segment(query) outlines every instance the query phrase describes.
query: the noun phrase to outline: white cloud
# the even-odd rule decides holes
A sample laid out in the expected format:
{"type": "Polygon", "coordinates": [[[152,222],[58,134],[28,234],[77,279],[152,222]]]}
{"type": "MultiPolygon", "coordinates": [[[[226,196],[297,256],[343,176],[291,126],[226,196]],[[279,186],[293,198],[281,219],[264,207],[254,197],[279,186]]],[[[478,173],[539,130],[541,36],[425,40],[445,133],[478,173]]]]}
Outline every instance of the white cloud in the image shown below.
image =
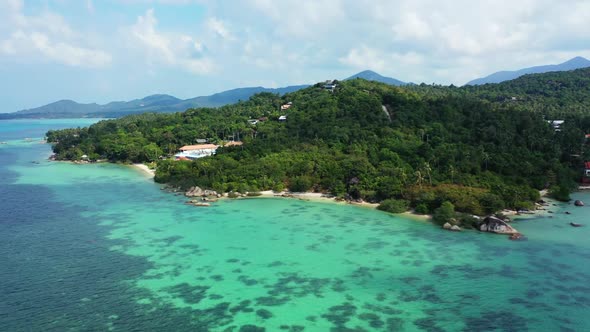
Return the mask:
{"type": "Polygon", "coordinates": [[[87,0],[86,4],[87,10],[89,13],[94,14],[95,10],[95,9],[94,5],[93,0],[87,0]]]}
{"type": "Polygon", "coordinates": [[[56,62],[71,66],[80,67],[102,67],[109,64],[112,59],[111,55],[105,52],[78,47],[64,42],[52,40],[47,34],[36,32],[27,33],[19,30],[11,35],[9,39],[3,41],[0,45],[0,51],[6,55],[10,55],[31,54],[36,53],[42,55],[44,59],[54,60],[56,62]]]}
{"type": "Polygon", "coordinates": [[[214,17],[210,17],[207,22],[207,25],[211,31],[212,31],[218,36],[225,40],[233,40],[234,38],[226,26],[226,25],[223,21],[218,19],[214,17]]]}
{"type": "Polygon", "coordinates": [[[200,3],[204,1],[202,0],[116,0],[119,2],[125,4],[154,4],[175,5],[185,5],[195,3],[200,3]]]}
{"type": "Polygon", "coordinates": [[[383,71],[387,66],[389,61],[383,53],[379,49],[371,48],[363,45],[363,46],[352,48],[345,57],[338,58],[341,63],[342,63],[350,66],[357,69],[371,69],[377,71],[383,71]]]}
{"type": "Polygon", "coordinates": [[[360,47],[356,47],[351,49],[346,56],[339,58],[339,62],[358,70],[369,69],[380,72],[380,73],[385,75],[392,74],[392,69],[401,66],[416,66],[422,64],[424,61],[424,57],[420,54],[412,52],[403,53],[393,52],[386,52],[377,48],[372,48],[362,44],[360,47]]]}
{"type": "Polygon", "coordinates": [[[392,29],[394,33],[394,38],[401,40],[410,40],[414,39],[423,40],[431,37],[433,33],[432,29],[428,23],[415,12],[408,12],[402,14],[399,21],[393,25],[392,29]]]}
{"type": "Polygon", "coordinates": [[[590,43],[590,37],[587,33],[590,2],[582,0],[558,2],[547,0],[526,0],[516,3],[511,0],[484,1],[458,0],[450,2],[435,0],[335,0],[299,1],[248,0],[230,5],[211,5],[210,14],[240,27],[235,36],[244,41],[242,61],[246,59],[262,68],[281,68],[285,64],[306,65],[312,71],[316,66],[333,67],[334,62],[353,70],[369,68],[388,72],[392,76],[412,80],[417,77],[440,82],[460,84],[472,78],[499,70],[542,64],[534,61],[542,53],[545,63],[557,63],[567,60],[566,54],[588,56],[587,47],[590,43]],[[282,44],[283,52],[278,57],[269,57],[271,45],[282,44]],[[267,47],[254,47],[261,42],[267,47]],[[469,60],[469,66],[464,66],[465,58],[469,60]]]}
{"type": "Polygon", "coordinates": [[[153,9],[149,9],[144,16],[139,16],[137,19],[136,24],[132,26],[131,31],[134,37],[144,45],[145,45],[149,52],[153,54],[156,54],[167,62],[171,64],[175,62],[175,55],[171,47],[171,41],[167,38],[156,31],[157,20],[155,18],[153,9]]]}
{"type": "Polygon", "coordinates": [[[157,27],[158,23],[153,9],[148,9],[144,16],[139,16],[135,24],[128,29],[132,40],[141,49],[146,51],[148,64],[154,65],[163,64],[169,66],[186,69],[195,74],[207,74],[215,70],[215,64],[211,59],[205,56],[205,47],[203,43],[186,34],[172,33],[165,33],[158,31],[157,27]]]}
{"type": "Polygon", "coordinates": [[[15,59],[34,62],[49,61],[77,67],[101,67],[109,65],[113,57],[105,51],[83,46],[87,41],[72,29],[62,16],[48,11],[43,12],[37,15],[24,15],[23,10],[23,2],[18,0],[9,0],[1,6],[0,21],[3,22],[0,29],[0,54],[15,59]]]}
{"type": "Polygon", "coordinates": [[[252,12],[251,7],[256,12],[249,14],[258,18],[261,14],[272,20],[272,26],[267,26],[268,31],[274,31],[279,35],[283,37],[298,38],[310,38],[325,33],[337,32],[341,27],[335,23],[343,20],[345,16],[345,1],[337,0],[319,0],[311,1],[289,0],[276,1],[272,0],[248,0],[239,5],[243,10],[252,12]]]}

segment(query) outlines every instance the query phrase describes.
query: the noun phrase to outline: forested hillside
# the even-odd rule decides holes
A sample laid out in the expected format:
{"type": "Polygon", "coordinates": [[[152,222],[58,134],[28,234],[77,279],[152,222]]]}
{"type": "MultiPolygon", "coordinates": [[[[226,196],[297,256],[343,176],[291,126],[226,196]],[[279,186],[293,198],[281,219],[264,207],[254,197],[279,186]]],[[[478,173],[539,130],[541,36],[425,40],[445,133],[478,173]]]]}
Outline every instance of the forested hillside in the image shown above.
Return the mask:
{"type": "Polygon", "coordinates": [[[119,162],[157,162],[156,181],[185,187],[197,185],[222,192],[237,191],[282,190],[323,192],[371,201],[393,200],[396,205],[415,207],[424,212],[433,211],[445,201],[451,201],[457,210],[477,214],[489,213],[505,207],[526,208],[539,198],[538,189],[549,187],[559,197],[566,198],[583,157],[584,134],[590,127],[590,119],[582,109],[588,102],[582,91],[588,91],[589,70],[580,70],[575,72],[525,76],[517,80],[500,84],[461,88],[434,86],[396,87],[360,79],[340,82],[332,92],[320,84],[283,96],[267,93],[257,94],[247,101],[215,109],[190,109],[183,113],[135,115],[116,120],[102,121],[88,128],[53,131],[46,133],[59,159],[78,159],[85,153],[92,159],[106,159],[119,162]],[[213,142],[240,140],[244,145],[218,149],[216,155],[192,161],[176,161],[159,157],[174,154],[181,145],[194,144],[198,138],[207,138],[213,142]],[[567,120],[557,132],[547,121],[547,116],[561,114],[567,120]],[[292,101],[292,108],[280,112],[280,106],[292,101]],[[247,119],[260,119],[256,125],[251,125],[247,119]],[[287,115],[287,121],[277,121],[280,115],[287,115]]]}
{"type": "Polygon", "coordinates": [[[501,106],[511,107],[544,115],[549,119],[563,118],[573,116],[586,115],[590,114],[590,67],[571,71],[559,72],[553,72],[542,74],[529,74],[516,79],[498,84],[490,84],[460,87],[433,85],[419,85],[406,87],[426,97],[450,95],[461,96],[471,96],[501,106]]]}

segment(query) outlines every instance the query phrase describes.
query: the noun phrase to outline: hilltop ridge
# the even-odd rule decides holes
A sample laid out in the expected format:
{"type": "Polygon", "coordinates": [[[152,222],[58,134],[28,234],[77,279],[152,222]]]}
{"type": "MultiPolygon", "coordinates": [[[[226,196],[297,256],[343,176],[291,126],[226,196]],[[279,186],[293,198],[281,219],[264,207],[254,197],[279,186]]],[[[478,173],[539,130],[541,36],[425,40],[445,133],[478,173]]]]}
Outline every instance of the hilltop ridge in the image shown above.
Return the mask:
{"type": "Polygon", "coordinates": [[[534,74],[558,71],[568,71],[583,68],[590,67],[590,61],[582,57],[578,56],[559,64],[535,66],[511,71],[500,71],[489,75],[485,77],[476,79],[470,81],[465,85],[479,85],[491,83],[498,83],[515,79],[526,74],[534,74]]]}

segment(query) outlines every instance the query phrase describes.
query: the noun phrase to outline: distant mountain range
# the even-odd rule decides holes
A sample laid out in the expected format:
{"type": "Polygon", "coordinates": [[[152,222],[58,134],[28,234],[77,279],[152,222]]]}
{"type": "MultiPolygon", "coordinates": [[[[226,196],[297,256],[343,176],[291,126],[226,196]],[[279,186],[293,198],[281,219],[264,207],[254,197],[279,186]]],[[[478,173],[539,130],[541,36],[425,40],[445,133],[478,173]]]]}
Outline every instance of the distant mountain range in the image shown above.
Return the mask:
{"type": "Polygon", "coordinates": [[[183,111],[189,108],[202,107],[217,107],[229,104],[235,103],[241,100],[247,100],[251,96],[257,93],[264,92],[283,94],[296,91],[309,86],[310,85],[297,85],[274,89],[273,88],[253,87],[233,89],[208,96],[204,96],[183,100],[170,95],[162,94],[151,95],[141,99],[137,99],[130,101],[121,101],[113,102],[103,105],[93,103],[87,104],[83,104],[70,100],[62,100],[43,106],[11,113],[0,113],[0,119],[29,118],[64,118],[87,117],[119,117],[131,114],[150,112],[174,112],[183,111]]]}
{"type": "MultiPolygon", "coordinates": [[[[64,118],[87,117],[101,117],[114,118],[132,114],[147,112],[176,112],[183,111],[189,108],[204,107],[217,107],[248,99],[256,93],[265,92],[277,93],[281,95],[299,90],[311,85],[297,85],[280,88],[248,87],[229,90],[207,96],[202,96],[183,100],[166,94],[158,94],[135,100],[111,102],[104,105],[94,103],[83,104],[70,100],[62,100],[43,106],[11,113],[0,113],[0,119],[29,118],[64,118]]],[[[407,83],[395,79],[382,76],[372,71],[366,70],[346,79],[362,78],[394,85],[403,85],[407,83]]]]}
{"type": "Polygon", "coordinates": [[[582,57],[575,57],[563,63],[555,65],[548,65],[531,67],[513,71],[503,71],[497,72],[483,78],[478,78],[467,83],[466,85],[480,85],[490,83],[499,83],[501,82],[515,79],[526,74],[530,74],[543,73],[555,71],[567,71],[582,68],[590,67],[590,61],[582,57]]]}
{"type": "MultiPolygon", "coordinates": [[[[0,119],[31,118],[65,118],[88,117],[105,117],[112,118],[146,112],[176,112],[183,111],[189,108],[204,107],[217,107],[248,99],[256,93],[265,92],[277,93],[281,95],[299,90],[311,85],[296,85],[280,88],[248,87],[229,90],[207,96],[202,96],[183,100],[166,94],[158,94],[135,100],[111,102],[104,105],[94,103],[83,104],[70,100],[62,100],[43,106],[11,113],[0,113],[0,119]]],[[[473,80],[466,85],[479,85],[489,83],[498,83],[509,80],[515,79],[525,74],[542,73],[554,71],[567,71],[581,68],[590,67],[590,61],[582,57],[576,57],[561,64],[532,67],[513,71],[503,71],[492,74],[486,77],[473,80]]],[[[349,80],[359,78],[398,86],[411,84],[389,77],[383,76],[373,71],[366,70],[344,79],[349,80]]]]}

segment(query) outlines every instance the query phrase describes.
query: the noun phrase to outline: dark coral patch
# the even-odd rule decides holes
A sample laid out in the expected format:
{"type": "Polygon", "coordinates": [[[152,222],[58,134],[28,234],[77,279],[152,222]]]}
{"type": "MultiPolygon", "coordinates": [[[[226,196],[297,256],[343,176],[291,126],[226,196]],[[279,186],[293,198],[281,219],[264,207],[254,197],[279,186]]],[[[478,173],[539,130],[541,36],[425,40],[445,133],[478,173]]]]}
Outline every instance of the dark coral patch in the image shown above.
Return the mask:
{"type": "Polygon", "coordinates": [[[258,309],[260,310],[256,310],[256,314],[260,317],[264,319],[268,319],[272,317],[273,317],[273,313],[265,309],[258,309]]]}
{"type": "Polygon", "coordinates": [[[360,319],[364,321],[368,321],[370,326],[374,328],[378,328],[383,327],[384,323],[379,316],[373,313],[363,313],[358,316],[359,318],[360,319]]]}
{"type": "Polygon", "coordinates": [[[241,326],[239,332],[263,332],[267,330],[263,327],[259,327],[254,325],[247,324],[249,325],[245,325],[241,326]]]}
{"type": "Polygon", "coordinates": [[[345,324],[353,317],[356,312],[357,307],[347,302],[340,305],[330,307],[328,313],[322,314],[321,316],[332,323],[338,328],[344,328],[345,324]]]}

